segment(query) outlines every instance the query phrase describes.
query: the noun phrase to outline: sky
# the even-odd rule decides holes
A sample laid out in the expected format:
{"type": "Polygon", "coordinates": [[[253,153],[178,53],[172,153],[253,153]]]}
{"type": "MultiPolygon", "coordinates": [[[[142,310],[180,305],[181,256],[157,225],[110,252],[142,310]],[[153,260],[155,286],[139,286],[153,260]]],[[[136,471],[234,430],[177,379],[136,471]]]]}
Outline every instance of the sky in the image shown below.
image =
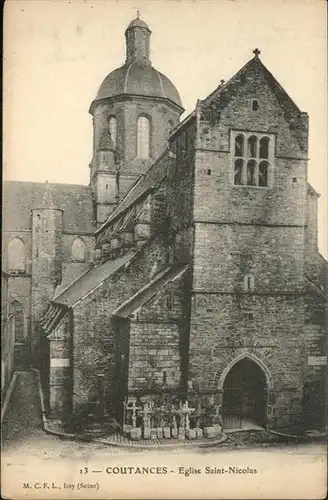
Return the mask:
{"type": "Polygon", "coordinates": [[[92,154],[92,118],[88,111],[102,81],[107,74],[125,62],[125,29],[138,10],[151,29],[151,60],[156,69],[169,76],[179,91],[187,114],[194,109],[197,99],[203,99],[218,86],[221,79],[229,80],[252,56],[254,48],[259,47],[262,61],[301,109],[309,114],[310,123],[308,180],[321,195],[319,202],[319,249],[327,256],[327,63],[327,21],[325,0],[135,0],[98,0],[94,1],[74,0],[8,0],[5,6],[4,24],[4,178],[10,180],[41,181],[89,184],[89,164],[92,154]]]}

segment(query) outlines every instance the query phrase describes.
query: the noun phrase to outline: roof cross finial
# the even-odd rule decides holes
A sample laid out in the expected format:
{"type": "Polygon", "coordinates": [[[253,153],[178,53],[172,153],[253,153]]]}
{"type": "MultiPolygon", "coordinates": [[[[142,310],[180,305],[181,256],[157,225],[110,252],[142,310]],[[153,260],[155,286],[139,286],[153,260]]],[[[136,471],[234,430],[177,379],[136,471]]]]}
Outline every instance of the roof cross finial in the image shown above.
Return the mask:
{"type": "Polygon", "coordinates": [[[140,12],[141,11],[137,10],[137,19],[141,18],[140,17],[140,12]]]}
{"type": "Polygon", "coordinates": [[[253,51],[253,53],[254,53],[256,58],[258,58],[260,53],[262,52],[257,48],[256,47],[253,51]]]}

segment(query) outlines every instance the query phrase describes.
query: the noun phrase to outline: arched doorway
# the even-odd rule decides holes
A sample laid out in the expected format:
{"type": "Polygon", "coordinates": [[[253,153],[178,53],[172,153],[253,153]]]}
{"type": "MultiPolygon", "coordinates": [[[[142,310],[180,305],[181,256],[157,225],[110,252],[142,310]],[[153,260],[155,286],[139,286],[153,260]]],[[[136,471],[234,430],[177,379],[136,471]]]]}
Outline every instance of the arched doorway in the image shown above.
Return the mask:
{"type": "Polygon", "coordinates": [[[266,420],[266,397],[267,387],[265,373],[258,364],[248,357],[245,357],[234,364],[226,376],[223,385],[223,417],[225,428],[241,428],[254,425],[259,426],[265,426],[266,420]]]}

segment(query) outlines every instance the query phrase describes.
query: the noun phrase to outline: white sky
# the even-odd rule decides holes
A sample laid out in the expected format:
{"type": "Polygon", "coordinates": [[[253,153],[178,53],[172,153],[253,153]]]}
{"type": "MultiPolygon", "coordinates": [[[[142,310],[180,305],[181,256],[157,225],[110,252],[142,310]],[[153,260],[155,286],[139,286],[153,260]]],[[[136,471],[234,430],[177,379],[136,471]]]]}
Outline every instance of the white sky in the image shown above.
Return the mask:
{"type": "Polygon", "coordinates": [[[151,59],[154,66],[168,76],[179,90],[186,112],[192,111],[198,98],[203,99],[217,86],[223,77],[226,81],[251,58],[255,47],[261,48],[261,59],[301,109],[309,113],[310,123],[310,156],[308,176],[310,182],[322,195],[319,202],[319,246],[322,253],[327,256],[327,127],[326,2],[322,0],[203,0],[193,1],[99,0],[95,1],[71,0],[8,0],[5,10],[4,138],[4,175],[6,179],[88,184],[89,168],[92,152],[92,119],[88,112],[89,106],[105,76],[125,61],[125,44],[124,31],[138,9],[152,31],[151,44],[151,59]]]}

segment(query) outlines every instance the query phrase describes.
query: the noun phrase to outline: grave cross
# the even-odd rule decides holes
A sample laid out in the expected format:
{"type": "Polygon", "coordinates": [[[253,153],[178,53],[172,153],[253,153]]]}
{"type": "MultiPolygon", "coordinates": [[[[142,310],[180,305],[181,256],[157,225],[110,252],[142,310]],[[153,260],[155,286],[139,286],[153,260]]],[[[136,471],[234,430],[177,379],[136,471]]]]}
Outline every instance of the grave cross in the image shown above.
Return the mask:
{"type": "Polygon", "coordinates": [[[149,429],[151,426],[150,416],[153,412],[150,404],[149,401],[146,401],[143,408],[139,413],[143,416],[143,421],[144,427],[145,429],[149,429]]]}
{"type": "Polygon", "coordinates": [[[179,409],[175,409],[174,412],[175,414],[179,415],[179,427],[181,428],[185,428],[185,411],[183,407],[183,403],[180,401],[179,405],[179,409]]]}
{"type": "Polygon", "coordinates": [[[187,400],[182,408],[183,413],[184,411],[185,423],[185,428],[188,429],[190,428],[190,422],[189,418],[190,414],[194,412],[196,410],[193,408],[189,408],[188,403],[188,401],[187,400]]]}
{"type": "Polygon", "coordinates": [[[136,414],[137,410],[141,410],[143,408],[141,407],[136,406],[136,402],[134,399],[133,401],[129,401],[126,405],[126,409],[132,411],[132,426],[135,427],[136,427],[136,414]]]}

